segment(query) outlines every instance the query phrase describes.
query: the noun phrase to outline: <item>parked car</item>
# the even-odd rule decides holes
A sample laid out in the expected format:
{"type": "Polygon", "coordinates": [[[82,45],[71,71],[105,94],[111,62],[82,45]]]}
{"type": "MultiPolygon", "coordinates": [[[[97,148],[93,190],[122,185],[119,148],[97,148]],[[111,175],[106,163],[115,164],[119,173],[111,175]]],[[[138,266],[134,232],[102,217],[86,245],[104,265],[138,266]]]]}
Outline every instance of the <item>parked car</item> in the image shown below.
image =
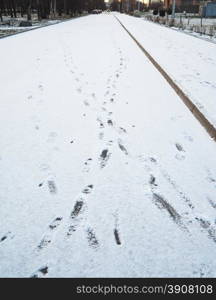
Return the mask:
{"type": "Polygon", "coordinates": [[[102,10],[96,9],[94,9],[94,11],[93,9],[91,13],[94,14],[98,14],[102,13],[102,10]]]}
{"type": "Polygon", "coordinates": [[[28,27],[32,26],[32,22],[30,21],[22,21],[19,23],[19,27],[28,27]]]}

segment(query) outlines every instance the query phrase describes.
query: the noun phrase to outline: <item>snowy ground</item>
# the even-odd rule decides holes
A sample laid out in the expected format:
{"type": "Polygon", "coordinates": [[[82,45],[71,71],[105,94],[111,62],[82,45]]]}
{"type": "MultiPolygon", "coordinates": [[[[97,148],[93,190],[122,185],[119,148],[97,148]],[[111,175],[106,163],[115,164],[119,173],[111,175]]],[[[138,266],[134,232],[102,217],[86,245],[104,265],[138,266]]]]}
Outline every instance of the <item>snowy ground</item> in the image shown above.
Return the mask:
{"type": "Polygon", "coordinates": [[[140,42],[144,47],[160,64],[175,81],[179,84],[194,103],[210,121],[216,127],[216,107],[215,103],[216,87],[216,44],[210,43],[206,41],[192,37],[181,32],[175,31],[163,26],[158,25],[138,18],[134,18],[126,15],[118,15],[119,18],[123,23],[140,42]]]}
{"type": "MultiPolygon", "coordinates": [[[[19,25],[20,21],[25,20],[26,22],[26,19],[22,18],[18,19],[15,19],[14,24],[9,26],[9,25],[0,24],[0,37],[3,37],[14,34],[24,31],[31,30],[35,28],[42,27],[59,23],[62,20],[44,20],[40,22],[38,21],[34,21],[32,24],[32,26],[24,27],[22,26],[21,28],[19,25]]],[[[6,19],[5,21],[7,21],[6,19]]]]}
{"type": "MultiPolygon", "coordinates": [[[[216,276],[216,165],[215,144],[163,78],[147,59],[112,15],[103,14],[89,16],[14,36],[0,40],[0,80],[1,84],[0,141],[0,276],[13,277],[152,277],[201,277],[216,276]]],[[[211,54],[211,45],[202,43],[200,52],[204,55],[203,45],[210,51],[206,58],[206,65],[211,54]]],[[[160,43],[155,42],[154,54],[165,52],[160,43]]],[[[154,30],[155,25],[141,22],[145,32],[146,28],[154,30]]],[[[194,64],[202,59],[192,54],[194,64]]],[[[121,18],[132,27],[129,17],[121,18]]],[[[181,49],[183,57],[187,49],[181,49]]],[[[165,37],[161,28],[162,42],[165,37]]],[[[205,73],[208,81],[213,80],[205,73]]],[[[175,50],[178,56],[181,50],[175,50]]]]}
{"type": "MultiPolygon", "coordinates": [[[[189,24],[192,25],[200,25],[201,23],[201,17],[197,15],[187,13],[186,16],[182,13],[175,13],[175,19],[176,21],[180,21],[181,20],[185,25],[189,24]]],[[[205,25],[216,25],[216,18],[204,18],[203,16],[202,20],[202,24],[205,25]]],[[[141,14],[142,18],[143,16],[145,17],[152,16],[153,18],[159,16],[157,15],[153,15],[153,10],[151,13],[147,12],[141,14]]],[[[168,15],[168,19],[171,19],[172,17],[172,15],[168,15]]],[[[166,16],[163,18],[167,18],[167,14],[166,16]]]]}
{"type": "Polygon", "coordinates": [[[146,14],[143,17],[144,20],[152,21],[161,26],[165,26],[173,30],[178,30],[179,32],[187,34],[194,37],[214,43],[216,43],[216,18],[211,19],[203,18],[202,21],[202,27],[201,24],[201,19],[199,18],[189,18],[182,17],[180,20],[180,16],[175,17],[174,25],[172,24],[172,20],[171,16],[167,17],[160,17],[146,14]]]}

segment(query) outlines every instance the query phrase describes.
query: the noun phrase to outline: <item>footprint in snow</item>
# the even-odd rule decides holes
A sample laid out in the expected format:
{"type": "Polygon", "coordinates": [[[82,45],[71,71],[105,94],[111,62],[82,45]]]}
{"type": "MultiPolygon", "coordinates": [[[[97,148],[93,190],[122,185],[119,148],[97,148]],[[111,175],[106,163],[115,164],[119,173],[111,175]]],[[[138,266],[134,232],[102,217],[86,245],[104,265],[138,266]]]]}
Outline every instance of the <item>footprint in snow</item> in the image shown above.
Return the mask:
{"type": "Polygon", "coordinates": [[[96,250],[99,246],[99,243],[96,237],[94,230],[92,228],[88,228],[87,231],[87,239],[90,247],[96,250]]]}
{"type": "Polygon", "coordinates": [[[83,213],[84,212],[86,208],[85,206],[84,199],[81,197],[77,199],[75,204],[74,205],[73,209],[70,214],[70,223],[68,227],[66,235],[69,237],[76,231],[80,221],[79,215],[83,213]]]}
{"type": "Polygon", "coordinates": [[[117,245],[121,245],[121,242],[118,230],[116,227],[114,230],[114,233],[115,241],[117,245]]]}
{"type": "Polygon", "coordinates": [[[185,156],[184,155],[176,154],[175,157],[177,160],[181,161],[185,159],[185,156]]]}
{"type": "Polygon", "coordinates": [[[49,137],[55,138],[55,136],[56,138],[58,134],[55,132],[50,132],[49,135],[49,137]]]}
{"type": "Polygon", "coordinates": [[[149,184],[153,187],[157,187],[158,185],[157,183],[156,185],[156,180],[155,176],[151,175],[150,174],[149,184]]]}
{"type": "Polygon", "coordinates": [[[72,211],[70,215],[71,218],[74,219],[80,214],[84,205],[84,202],[82,198],[79,198],[81,199],[77,200],[72,211]]]}
{"type": "Polygon", "coordinates": [[[57,188],[55,183],[54,180],[49,180],[47,181],[49,192],[52,194],[56,194],[57,192],[57,188]]]}
{"type": "Polygon", "coordinates": [[[84,211],[86,211],[87,208],[85,202],[87,195],[90,194],[93,189],[94,185],[90,184],[82,190],[81,194],[77,199],[74,205],[73,209],[70,214],[69,223],[70,223],[68,227],[66,235],[69,237],[76,231],[80,221],[81,221],[80,215],[82,215],[84,211]]]}
{"type": "Polygon", "coordinates": [[[111,153],[110,154],[108,149],[104,149],[104,151],[103,149],[100,155],[100,158],[99,159],[101,168],[104,168],[106,165],[108,160],[109,160],[111,153]]]}
{"type": "Polygon", "coordinates": [[[207,232],[208,238],[212,239],[214,243],[215,242],[216,244],[216,230],[215,226],[211,224],[211,222],[203,218],[197,217],[195,217],[195,218],[199,224],[202,229],[207,232]]]}
{"type": "Polygon", "coordinates": [[[119,231],[118,218],[118,214],[116,213],[114,214],[115,222],[115,226],[113,231],[116,244],[119,245],[121,245],[121,241],[119,231]]]}
{"type": "Polygon", "coordinates": [[[104,137],[104,132],[100,132],[99,134],[99,138],[101,141],[104,137]]]}
{"type": "Polygon", "coordinates": [[[109,126],[113,126],[113,123],[111,119],[110,118],[107,122],[109,126]]]}
{"type": "Polygon", "coordinates": [[[212,267],[206,264],[202,264],[199,266],[193,271],[194,277],[204,278],[213,277],[214,275],[213,276],[211,269],[212,271],[212,267]]]}
{"type": "Polygon", "coordinates": [[[126,129],[122,127],[119,127],[119,133],[127,133],[126,129]]]}
{"type": "Polygon", "coordinates": [[[13,238],[13,236],[11,236],[11,232],[10,231],[8,232],[0,238],[0,243],[2,243],[10,237],[11,238],[13,238]]]}
{"type": "Polygon", "coordinates": [[[47,164],[41,164],[40,166],[40,170],[46,172],[44,171],[49,171],[50,170],[50,166],[47,164]]]}
{"type": "Polygon", "coordinates": [[[86,100],[83,101],[83,102],[85,106],[89,106],[89,102],[86,100]]]}
{"type": "Polygon", "coordinates": [[[87,174],[90,170],[90,167],[92,162],[92,158],[89,158],[85,161],[84,166],[85,164],[83,171],[83,172],[87,172],[87,174]]]}
{"type": "Polygon", "coordinates": [[[42,250],[48,246],[52,241],[53,240],[53,236],[57,229],[60,225],[62,221],[63,218],[61,217],[56,217],[49,225],[42,239],[37,247],[38,250],[42,250]]]}
{"type": "Polygon", "coordinates": [[[89,185],[85,188],[83,189],[82,193],[86,194],[90,194],[94,186],[91,184],[89,185]]]}
{"type": "MultiPolygon", "coordinates": [[[[211,206],[212,207],[215,209],[216,209],[216,201],[214,201],[208,197],[207,198],[207,199],[209,203],[211,206]]],[[[216,224],[216,221],[215,222],[216,224]]]]}
{"type": "Polygon", "coordinates": [[[39,84],[38,87],[40,91],[43,91],[44,89],[42,84],[39,84]]]}
{"type": "Polygon", "coordinates": [[[31,277],[32,278],[38,278],[46,276],[48,273],[48,266],[46,265],[42,267],[35,272],[31,277]]]}
{"type": "Polygon", "coordinates": [[[56,132],[50,132],[48,137],[47,142],[50,143],[54,142],[56,138],[58,135],[56,132]]]}
{"type": "Polygon", "coordinates": [[[175,145],[178,151],[183,152],[181,151],[185,152],[185,150],[184,150],[182,145],[178,143],[175,144],[175,145]]]}
{"type": "Polygon", "coordinates": [[[97,121],[99,124],[100,128],[104,128],[104,125],[102,121],[98,118],[97,117],[97,121]]]}
{"type": "Polygon", "coordinates": [[[107,143],[108,146],[112,146],[113,145],[113,141],[111,140],[110,139],[107,143]]]}
{"type": "Polygon", "coordinates": [[[184,138],[190,142],[193,142],[193,138],[187,134],[186,135],[185,133],[184,138]]]}
{"type": "Polygon", "coordinates": [[[123,145],[121,140],[118,140],[118,145],[121,151],[126,155],[128,155],[128,152],[124,145],[123,145]]]}

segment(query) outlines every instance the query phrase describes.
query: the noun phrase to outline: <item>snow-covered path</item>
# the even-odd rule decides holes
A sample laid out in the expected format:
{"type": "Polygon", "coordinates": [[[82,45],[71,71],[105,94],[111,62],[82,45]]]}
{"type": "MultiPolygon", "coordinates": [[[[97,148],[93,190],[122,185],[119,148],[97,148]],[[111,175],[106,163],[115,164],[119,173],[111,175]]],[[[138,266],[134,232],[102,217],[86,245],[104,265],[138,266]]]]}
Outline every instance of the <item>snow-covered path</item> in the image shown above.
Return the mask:
{"type": "Polygon", "coordinates": [[[197,107],[216,128],[216,107],[215,103],[216,95],[216,44],[211,43],[204,40],[198,39],[185,34],[178,30],[172,30],[169,28],[137,18],[121,14],[116,14],[121,21],[142,45],[178,84],[190,98],[197,107]]]}
{"type": "Polygon", "coordinates": [[[1,85],[0,140],[0,276],[75,277],[115,277],[216,276],[216,226],[215,222],[216,202],[216,145],[167,83],[139,49],[113,16],[104,14],[89,16],[8,38],[0,41],[0,81],[1,85]]]}

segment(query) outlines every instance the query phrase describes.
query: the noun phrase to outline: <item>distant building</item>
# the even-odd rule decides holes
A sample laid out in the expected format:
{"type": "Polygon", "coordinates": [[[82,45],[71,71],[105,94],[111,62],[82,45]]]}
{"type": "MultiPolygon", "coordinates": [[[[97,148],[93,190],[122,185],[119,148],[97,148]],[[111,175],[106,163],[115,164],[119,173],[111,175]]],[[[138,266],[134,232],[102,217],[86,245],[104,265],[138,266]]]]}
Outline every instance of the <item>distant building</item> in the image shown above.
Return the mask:
{"type": "MultiPolygon", "coordinates": [[[[199,8],[201,1],[199,0],[176,0],[176,12],[181,12],[185,11],[186,12],[198,13],[199,12],[199,8]]],[[[172,7],[172,4],[173,0],[164,0],[164,5],[165,9],[168,9],[172,7]]]]}
{"type": "Polygon", "coordinates": [[[212,2],[207,2],[203,4],[205,5],[201,5],[200,10],[201,15],[204,17],[216,17],[216,2],[214,1],[212,2]]]}
{"type": "Polygon", "coordinates": [[[127,12],[136,10],[137,6],[136,0],[120,0],[121,6],[122,11],[126,11],[127,12]]]}

